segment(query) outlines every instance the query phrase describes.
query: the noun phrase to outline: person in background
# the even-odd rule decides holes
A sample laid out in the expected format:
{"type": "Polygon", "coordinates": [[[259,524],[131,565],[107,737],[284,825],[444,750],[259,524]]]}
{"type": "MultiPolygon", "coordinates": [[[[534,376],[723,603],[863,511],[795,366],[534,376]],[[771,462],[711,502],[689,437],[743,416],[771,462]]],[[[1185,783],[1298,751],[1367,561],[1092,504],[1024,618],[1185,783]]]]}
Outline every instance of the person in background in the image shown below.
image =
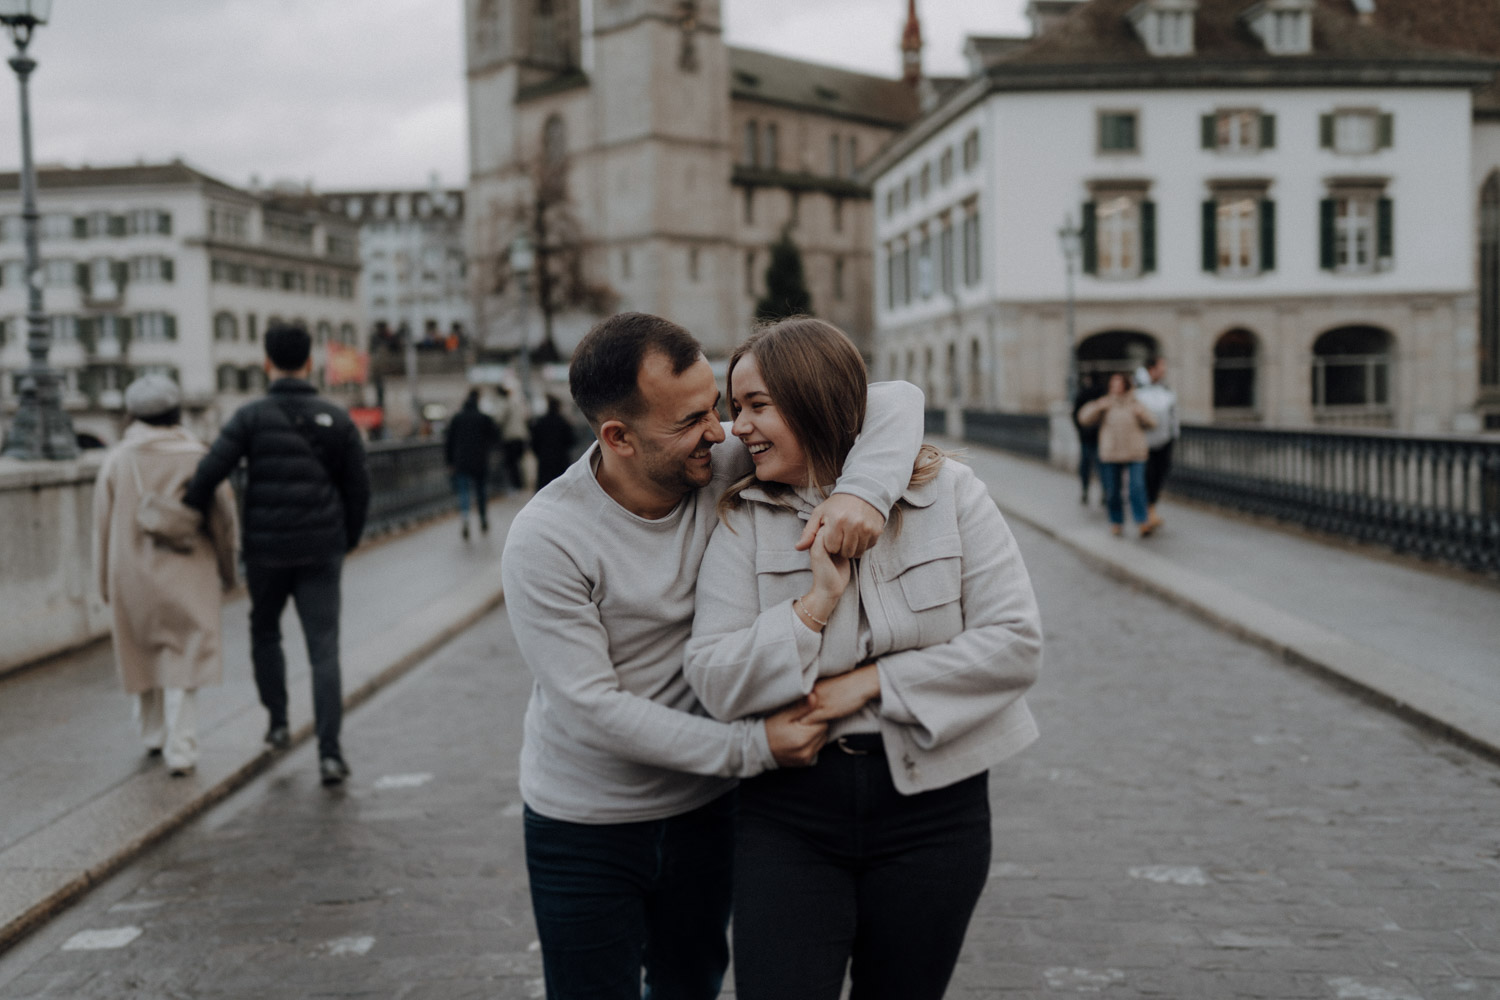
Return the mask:
{"type": "Polygon", "coordinates": [[[290,746],[285,667],[280,620],[288,598],[295,601],[311,665],[320,775],[324,785],[341,784],[350,773],[341,751],[342,689],[338,647],[343,557],[359,543],[369,506],[370,488],[364,449],[357,429],[343,408],[320,397],[307,380],[312,368],[310,337],[301,326],[277,325],[267,330],[263,339],[269,385],[266,396],[240,407],[224,426],[185,491],[184,502],[205,512],[215,489],[245,460],[247,464],[244,498],[243,548],[250,601],[251,652],[257,689],[270,719],[265,741],[277,750],[290,746]]]}
{"type": "Polygon", "coordinates": [[[1099,431],[1097,426],[1085,426],[1079,423],[1078,415],[1084,405],[1103,395],[1104,390],[1095,374],[1090,371],[1080,375],[1074,398],[1073,419],[1078,436],[1080,447],[1078,473],[1081,485],[1081,503],[1087,504],[1092,476],[1099,462],[1098,445],[1099,431]]]}
{"type": "Polygon", "coordinates": [[[555,396],[548,396],[546,413],[530,421],[530,445],[537,462],[537,475],[536,490],[540,490],[563,473],[568,466],[576,438],[574,428],[563,414],[560,401],[555,396]]]}
{"type": "Polygon", "coordinates": [[[698,573],[697,608],[683,672],[709,714],[722,721],[758,718],[808,700],[804,721],[828,723],[828,743],[810,769],[768,771],[741,782],[735,838],[733,920],[736,995],[743,1000],[839,1000],[847,973],[860,1000],[941,1000],[954,969],[974,907],[989,875],[991,846],[988,769],[1031,744],[1038,732],[1025,699],[1043,660],[1038,606],[1017,544],[984,485],[968,467],[925,445],[905,471],[908,482],[879,539],[857,562],[814,542],[806,555],[792,550],[807,517],[841,473],[865,421],[867,376],[859,351],[839,329],[818,319],[793,318],[760,330],[731,355],[727,377],[733,428],[755,462],[754,473],[730,486],[718,506],[723,525],[712,536],[698,573]]]}
{"type": "Polygon", "coordinates": [[[1148,360],[1147,364],[1136,373],[1136,396],[1152,415],[1157,424],[1146,433],[1148,452],[1145,471],[1148,517],[1146,525],[1152,532],[1164,523],[1156,511],[1161,492],[1170,471],[1175,441],[1180,435],[1176,393],[1165,384],[1167,366],[1165,357],[1157,356],[1148,360]]]}
{"type": "Polygon", "coordinates": [[[222,482],[211,496],[206,519],[178,499],[208,448],[181,426],[180,392],[174,381],[158,374],[134,379],[125,392],[126,412],[132,419],[121,444],[106,457],[96,480],[94,496],[94,561],[100,593],[110,606],[113,643],[119,675],[126,693],[133,696],[140,734],[151,756],[162,754],[173,777],[189,774],[198,762],[196,692],[201,687],[222,681],[221,592],[232,588],[236,579],[236,507],[230,485],[222,482]]]}
{"type": "Polygon", "coordinates": [[[523,392],[509,392],[504,386],[498,389],[501,402],[501,412],[497,414],[496,420],[501,432],[503,466],[508,489],[521,490],[524,484],[521,466],[521,460],[526,450],[527,440],[528,402],[523,392]]]}
{"type": "Polygon", "coordinates": [[[479,409],[479,390],[471,389],[458,413],[454,415],[446,429],[444,439],[445,460],[454,484],[461,521],[461,536],[466,542],[470,537],[469,512],[471,494],[475,502],[481,533],[488,534],[487,503],[487,483],[490,455],[499,445],[500,433],[495,421],[479,409]]]}
{"type": "Polygon", "coordinates": [[[1099,426],[1099,452],[1101,473],[1112,534],[1122,535],[1124,519],[1121,478],[1128,475],[1128,495],[1132,516],[1143,538],[1153,530],[1148,521],[1145,482],[1145,463],[1148,453],[1144,430],[1155,426],[1155,419],[1136,397],[1125,373],[1117,372],[1109,375],[1107,394],[1086,404],[1079,412],[1078,419],[1083,426],[1099,426]]]}

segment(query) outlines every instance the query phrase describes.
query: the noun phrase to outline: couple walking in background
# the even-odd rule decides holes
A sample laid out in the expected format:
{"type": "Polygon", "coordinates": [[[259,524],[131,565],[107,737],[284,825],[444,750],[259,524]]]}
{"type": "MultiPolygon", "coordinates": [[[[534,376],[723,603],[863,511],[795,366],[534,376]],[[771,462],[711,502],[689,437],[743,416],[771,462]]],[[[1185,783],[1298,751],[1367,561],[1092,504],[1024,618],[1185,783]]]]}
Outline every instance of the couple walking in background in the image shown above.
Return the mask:
{"type": "Polygon", "coordinates": [[[193,691],[221,679],[220,592],[234,583],[234,498],[225,480],[244,461],[243,551],[250,602],[251,654],[258,693],[270,717],[265,741],[277,750],[291,745],[280,618],[288,600],[295,601],[311,664],[320,776],[324,784],[339,784],[350,774],[341,749],[342,691],[339,655],[339,626],[342,560],[360,539],[369,503],[369,483],[360,436],[344,409],[319,397],[311,382],[311,339],[302,327],[273,326],[264,337],[269,387],[266,397],[239,408],[208,450],[181,426],[181,396],[171,379],[146,375],[127,387],[127,411],[135,421],[101,468],[95,491],[97,563],[101,592],[111,604],[117,660],[126,692],[136,695],[142,736],[150,750],[162,749],[174,774],[188,773],[197,760],[193,691]]]}
{"type": "Polygon", "coordinates": [[[535,677],[521,760],[527,859],[549,997],[641,997],[642,974],[652,998],[717,996],[728,961],[725,928],[733,908],[737,994],[748,999],[838,998],[847,969],[857,998],[942,996],[990,864],[987,770],[1036,736],[1023,696],[1039,669],[1041,638],[1033,594],[1015,542],[981,484],[965,467],[922,445],[922,395],[903,383],[868,386],[859,352],[831,325],[799,318],[762,330],[733,355],[728,380],[732,425],[720,424],[716,378],[692,335],[659,317],[623,313],[595,327],[574,354],[569,385],[599,441],[516,517],[501,562],[509,613],[521,651],[535,677]]]}
{"type": "Polygon", "coordinates": [[[1175,439],[1180,436],[1175,393],[1165,385],[1166,361],[1162,356],[1153,357],[1135,373],[1134,386],[1125,372],[1108,373],[1102,390],[1097,386],[1098,373],[1088,373],[1081,378],[1073,409],[1080,445],[1079,473],[1083,503],[1087,504],[1091,471],[1097,463],[1112,533],[1122,535],[1126,500],[1141,537],[1149,536],[1164,523],[1157,510],[1161,491],[1170,470],[1175,439]]]}
{"type": "Polygon", "coordinates": [[[460,517],[461,537],[467,542],[470,538],[470,512],[471,502],[477,513],[481,533],[488,533],[488,487],[491,453],[500,449],[506,487],[518,490],[523,487],[519,461],[527,438],[506,435],[506,427],[526,426],[537,463],[537,490],[562,474],[575,441],[573,428],[562,414],[559,402],[549,395],[545,414],[523,423],[524,397],[506,395],[499,420],[480,409],[480,390],[470,389],[460,409],[451,420],[444,434],[445,461],[452,479],[460,517]]]}

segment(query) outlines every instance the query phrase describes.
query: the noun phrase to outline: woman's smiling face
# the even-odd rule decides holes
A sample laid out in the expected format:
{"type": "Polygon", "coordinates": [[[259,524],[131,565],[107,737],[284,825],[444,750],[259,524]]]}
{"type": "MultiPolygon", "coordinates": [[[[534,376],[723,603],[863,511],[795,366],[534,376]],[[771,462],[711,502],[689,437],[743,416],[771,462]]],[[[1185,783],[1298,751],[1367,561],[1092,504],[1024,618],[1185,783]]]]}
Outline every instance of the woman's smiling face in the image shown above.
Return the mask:
{"type": "Polygon", "coordinates": [[[755,465],[755,474],[759,480],[799,487],[810,485],[806,455],[799,441],[782,417],[766,387],[753,354],[746,354],[737,362],[730,376],[730,401],[733,418],[732,432],[745,443],[755,465]]]}

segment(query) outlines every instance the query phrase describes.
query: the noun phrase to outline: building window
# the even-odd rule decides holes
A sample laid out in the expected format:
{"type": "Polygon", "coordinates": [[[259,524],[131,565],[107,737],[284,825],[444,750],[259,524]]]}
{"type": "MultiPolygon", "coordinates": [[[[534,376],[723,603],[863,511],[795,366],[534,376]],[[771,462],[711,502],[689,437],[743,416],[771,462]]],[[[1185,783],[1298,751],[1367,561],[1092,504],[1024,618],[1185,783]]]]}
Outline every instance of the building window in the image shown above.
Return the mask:
{"type": "Polygon", "coordinates": [[[932,240],[930,234],[924,230],[920,239],[917,257],[917,285],[920,297],[925,300],[932,297],[934,289],[934,272],[932,254],[932,240]]]}
{"type": "Polygon", "coordinates": [[[773,171],[778,169],[779,158],[778,139],[778,126],[774,123],[767,123],[764,128],[762,153],[760,166],[773,171]]]}
{"type": "Polygon", "coordinates": [[[1201,123],[1201,148],[1229,154],[1254,152],[1275,147],[1275,116],[1252,109],[1233,109],[1202,116],[1201,123]]]}
{"type": "Polygon", "coordinates": [[[931,187],[931,168],[930,164],[923,164],[919,174],[919,197],[924,199],[929,195],[931,187]]]}
{"type": "MultiPolygon", "coordinates": [[[[45,239],[70,239],[74,237],[74,218],[68,214],[50,213],[43,216],[40,221],[40,238],[45,239]]],[[[0,220],[0,240],[21,240],[23,233],[22,225],[23,221],[18,215],[0,220]]]]}
{"type": "Polygon", "coordinates": [[[752,297],[757,294],[756,277],[756,252],[752,250],[746,252],[744,264],[744,286],[745,294],[752,297]]]}
{"type": "Polygon", "coordinates": [[[888,219],[895,216],[897,210],[896,193],[896,189],[893,187],[886,192],[886,215],[888,219]]]}
{"type": "Polygon", "coordinates": [[[1256,403],[1257,337],[1247,329],[1233,329],[1222,335],[1214,345],[1212,402],[1214,410],[1254,410],[1256,403]]]}
{"type": "Polygon", "coordinates": [[[945,148],[939,159],[939,185],[945,187],[951,182],[953,175],[953,169],[954,161],[952,148],[945,148]]]}
{"type": "Polygon", "coordinates": [[[48,287],[65,287],[76,283],[76,264],[70,260],[51,259],[43,262],[42,269],[43,284],[48,287]]]}
{"type": "Polygon", "coordinates": [[[843,301],[845,297],[845,261],[843,256],[835,257],[833,275],[834,297],[836,301],[843,301]]]}
{"type": "Polygon", "coordinates": [[[1129,278],[1155,271],[1155,206],[1138,191],[1103,191],[1091,202],[1085,204],[1083,212],[1083,268],[1086,273],[1109,278],[1129,278]]]}
{"type": "Polygon", "coordinates": [[[744,222],[747,224],[753,224],[754,220],[754,200],[755,188],[746,186],[745,191],[743,211],[744,215],[744,222]]]}
{"type": "Polygon", "coordinates": [[[886,246],[886,305],[888,310],[894,310],[897,304],[898,296],[898,278],[899,258],[897,252],[893,246],[886,246]]]}
{"type": "Polygon", "coordinates": [[[857,139],[855,136],[848,136],[846,146],[846,176],[851,179],[855,177],[858,167],[857,154],[858,150],[857,139]]]}
{"type": "Polygon", "coordinates": [[[1336,192],[1323,200],[1320,207],[1320,256],[1323,269],[1345,274],[1366,274],[1391,268],[1393,261],[1393,201],[1383,196],[1383,189],[1373,188],[1336,192]]]}
{"type": "Polygon", "coordinates": [[[844,228],[844,199],[836,197],[833,200],[832,210],[834,231],[838,233],[842,233],[844,228]]]}
{"type": "Polygon", "coordinates": [[[76,343],[78,339],[78,324],[77,317],[70,315],[54,315],[49,317],[52,339],[55,344],[63,344],[76,343]]]}
{"type": "MultiPolygon", "coordinates": [[[[171,258],[155,256],[144,256],[130,259],[130,277],[132,281],[146,283],[171,283],[175,276],[175,265],[171,258]]],[[[215,270],[220,262],[215,261],[215,270]]]]}
{"type": "Polygon", "coordinates": [[[903,179],[901,187],[900,202],[901,208],[905,209],[910,206],[912,190],[912,178],[908,176],[903,179]]]}
{"type": "Polygon", "coordinates": [[[314,343],[321,345],[327,344],[333,341],[333,326],[327,321],[320,321],[316,327],[314,343]]]}
{"type": "Polygon", "coordinates": [[[903,239],[898,247],[899,267],[897,272],[898,286],[898,302],[903,305],[909,305],[912,298],[911,265],[911,254],[909,241],[903,239]]]}
{"type": "Polygon", "coordinates": [[[699,249],[695,247],[688,250],[687,269],[689,279],[694,282],[698,281],[700,276],[699,249]]]}
{"type": "Polygon", "coordinates": [[[1342,155],[1365,155],[1393,146],[1394,132],[1394,115],[1369,109],[1351,109],[1320,115],[1320,146],[1342,155]]]}
{"type": "Polygon", "coordinates": [[[1275,263],[1275,204],[1264,196],[1264,191],[1221,191],[1203,205],[1203,270],[1227,276],[1247,276],[1273,270],[1275,263]]]}
{"type": "Polygon", "coordinates": [[[1097,148],[1100,153],[1138,152],[1138,114],[1132,111],[1102,111],[1098,113],[1097,123],[1098,129],[1097,148]]]}
{"type": "Polygon", "coordinates": [[[971,287],[979,283],[981,275],[981,247],[980,218],[978,208],[974,207],[966,213],[963,224],[964,266],[964,285],[971,287]]]}
{"type": "Polygon", "coordinates": [[[842,148],[841,137],[835,134],[830,136],[829,147],[829,174],[834,177],[843,177],[843,172],[841,164],[842,148]]]}
{"type": "Polygon", "coordinates": [[[214,340],[220,342],[238,341],[238,324],[233,314],[226,312],[221,312],[214,317],[214,340]]]}
{"type": "Polygon", "coordinates": [[[1195,2],[1184,3],[1179,0],[1147,0],[1134,8],[1129,15],[1142,42],[1153,57],[1190,55],[1194,50],[1194,14],[1195,2]]]}
{"type": "Polygon", "coordinates": [[[1480,380],[1482,385],[1489,387],[1500,387],[1500,170],[1491,173],[1481,191],[1480,210],[1479,272],[1480,380]]]}
{"type": "Polygon", "coordinates": [[[968,172],[978,165],[980,157],[979,135],[977,130],[972,130],[964,137],[962,148],[962,159],[964,172],[968,172]]]}
{"type": "Polygon", "coordinates": [[[1319,337],[1313,345],[1312,401],[1316,416],[1323,419],[1340,415],[1376,417],[1389,416],[1391,400],[1391,370],[1393,363],[1393,339],[1387,331],[1374,327],[1355,326],[1330,330],[1319,337]]]}
{"type": "Polygon", "coordinates": [[[938,267],[940,288],[945,294],[952,295],[955,289],[954,270],[955,256],[954,233],[951,220],[944,218],[939,237],[939,258],[938,267]]]}
{"type": "Polygon", "coordinates": [[[1312,51],[1312,0],[1274,0],[1274,2],[1255,5],[1255,15],[1249,20],[1249,26],[1260,38],[1267,52],[1274,55],[1287,55],[1306,54],[1312,51]]]}
{"type": "Polygon", "coordinates": [[[172,314],[161,312],[140,313],[135,318],[135,338],[144,343],[155,343],[175,341],[177,339],[176,320],[172,314]]]}
{"type": "Polygon", "coordinates": [[[554,113],[548,117],[544,125],[543,134],[543,162],[549,168],[556,169],[563,163],[567,154],[566,126],[561,116],[554,113]]]}
{"type": "Polygon", "coordinates": [[[357,337],[356,329],[352,323],[346,322],[340,326],[340,342],[349,345],[355,344],[357,337]]]}
{"type": "Polygon", "coordinates": [[[240,391],[240,376],[237,368],[229,363],[218,366],[216,373],[216,382],[218,391],[227,393],[240,391]]]}
{"type": "Polygon", "coordinates": [[[632,263],[630,251],[626,248],[621,250],[620,260],[621,262],[621,274],[623,280],[631,280],[633,276],[632,269],[632,263]]]}

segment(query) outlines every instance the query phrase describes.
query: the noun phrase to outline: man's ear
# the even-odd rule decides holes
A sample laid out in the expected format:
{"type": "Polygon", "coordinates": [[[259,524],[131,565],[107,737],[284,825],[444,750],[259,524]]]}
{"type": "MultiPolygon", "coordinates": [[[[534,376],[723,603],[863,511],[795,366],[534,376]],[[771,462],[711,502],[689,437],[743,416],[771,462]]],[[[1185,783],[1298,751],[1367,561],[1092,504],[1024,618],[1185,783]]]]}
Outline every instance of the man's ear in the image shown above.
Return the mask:
{"type": "Polygon", "coordinates": [[[602,422],[596,433],[602,447],[609,449],[614,454],[628,458],[634,457],[637,453],[636,443],[634,434],[626,423],[617,419],[610,419],[602,422]]]}

